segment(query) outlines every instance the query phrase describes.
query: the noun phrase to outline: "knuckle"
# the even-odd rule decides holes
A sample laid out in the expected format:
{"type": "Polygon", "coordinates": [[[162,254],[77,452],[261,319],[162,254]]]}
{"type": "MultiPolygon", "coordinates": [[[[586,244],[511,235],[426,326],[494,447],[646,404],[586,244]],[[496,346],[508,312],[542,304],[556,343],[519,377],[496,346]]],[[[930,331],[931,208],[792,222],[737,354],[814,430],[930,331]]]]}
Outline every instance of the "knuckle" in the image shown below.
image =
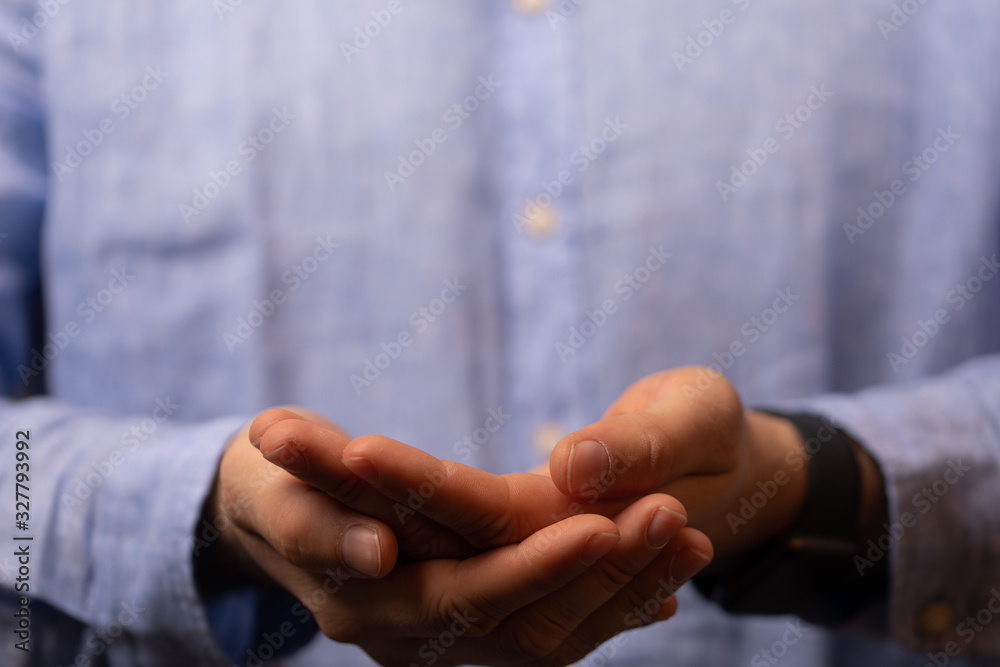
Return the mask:
{"type": "Polygon", "coordinates": [[[503,619],[502,611],[485,602],[477,604],[464,600],[458,603],[444,596],[438,604],[430,607],[435,610],[432,614],[433,618],[427,621],[428,625],[439,630],[446,629],[456,617],[469,620],[469,626],[464,633],[471,638],[481,638],[491,634],[497,629],[503,619]]]}
{"type": "Polygon", "coordinates": [[[256,420],[259,420],[267,422],[275,422],[290,418],[292,416],[291,411],[293,406],[276,406],[263,411],[257,415],[256,420]]]}
{"type": "Polygon", "coordinates": [[[712,382],[704,397],[703,406],[714,423],[726,430],[731,430],[740,426],[743,415],[743,405],[739,393],[730,380],[721,374],[716,381],[712,382]]]}
{"type": "Polygon", "coordinates": [[[284,419],[294,419],[310,421],[326,421],[324,417],[318,413],[314,411],[297,404],[287,404],[276,407],[285,413],[284,419]]]}
{"type": "Polygon", "coordinates": [[[529,622],[518,623],[512,624],[508,636],[513,658],[517,660],[536,660],[550,657],[562,644],[569,632],[549,619],[535,617],[529,622]]]}
{"type": "Polygon", "coordinates": [[[720,403],[707,410],[704,414],[706,421],[706,440],[717,454],[717,459],[720,463],[724,462],[731,466],[737,463],[740,453],[740,444],[743,438],[743,432],[746,427],[742,408],[737,398],[737,402],[724,405],[720,403]]]}
{"type": "Polygon", "coordinates": [[[332,572],[321,583],[318,577],[309,577],[309,586],[300,583],[295,595],[309,612],[321,632],[330,639],[343,643],[357,643],[363,640],[373,632],[372,611],[365,605],[348,604],[340,601],[339,597],[342,587],[348,582],[346,578],[332,572]]]}
{"type": "Polygon", "coordinates": [[[470,555],[468,549],[461,549],[454,535],[444,532],[439,525],[433,524],[421,516],[416,516],[394,528],[401,547],[409,556],[419,559],[424,559],[448,557],[460,557],[470,555]]]}
{"type": "Polygon", "coordinates": [[[496,615],[491,615],[481,610],[481,607],[469,606],[464,609],[464,613],[470,618],[477,619],[471,623],[466,633],[470,638],[483,638],[493,633],[500,626],[500,621],[496,615]]]}
{"type": "Polygon", "coordinates": [[[370,487],[365,481],[360,478],[353,476],[342,479],[336,479],[327,484],[327,490],[340,501],[349,506],[353,506],[357,505],[370,487]]]}
{"type": "Polygon", "coordinates": [[[273,407],[258,414],[251,423],[250,431],[265,431],[278,422],[294,417],[289,408],[277,407],[273,407]]]}
{"type": "Polygon", "coordinates": [[[347,614],[328,612],[329,613],[314,614],[319,629],[328,638],[339,643],[356,644],[368,638],[369,634],[360,620],[347,614]]]}
{"type": "Polygon", "coordinates": [[[309,564],[310,554],[305,544],[306,537],[309,533],[309,517],[303,513],[295,512],[286,509],[280,509],[272,516],[269,532],[269,541],[273,547],[283,559],[298,567],[303,567],[309,564]]]}
{"type": "MultiPolygon", "coordinates": [[[[598,648],[607,638],[599,640],[582,636],[578,633],[574,633],[565,640],[561,646],[548,656],[544,663],[553,667],[563,667],[577,662],[598,648]]],[[[595,662],[589,664],[601,664],[595,662]]]]}
{"type": "Polygon", "coordinates": [[[267,450],[273,450],[282,445],[299,446],[299,435],[303,426],[299,421],[286,419],[271,426],[266,433],[267,450]]]}
{"type": "Polygon", "coordinates": [[[641,430],[642,435],[641,440],[638,444],[639,460],[631,463],[640,463],[640,469],[649,470],[673,470],[675,461],[675,455],[672,438],[668,434],[659,420],[647,413],[637,413],[636,417],[642,420],[645,427],[641,430]]]}
{"type": "Polygon", "coordinates": [[[677,612],[679,604],[675,595],[671,595],[671,597],[662,604],[660,618],[663,619],[667,619],[673,617],[677,612]]]}
{"type": "MultiPolygon", "coordinates": [[[[637,588],[629,587],[621,592],[614,600],[613,605],[615,609],[614,618],[621,618],[623,624],[628,624],[628,619],[632,620],[632,626],[647,625],[650,621],[650,614],[656,610],[652,608],[654,602],[658,608],[659,603],[655,597],[646,594],[637,588]]],[[[616,633],[620,628],[608,628],[616,633]]]]}
{"type": "Polygon", "coordinates": [[[474,616],[479,620],[471,625],[466,632],[467,636],[474,639],[481,639],[491,634],[495,631],[499,624],[498,620],[483,616],[474,616]]]}
{"type": "Polygon", "coordinates": [[[715,404],[716,414],[720,427],[727,432],[733,432],[738,431],[742,424],[744,411],[741,399],[735,387],[728,381],[721,386],[719,391],[723,394],[715,404]]]}
{"type": "Polygon", "coordinates": [[[506,545],[512,542],[511,538],[513,525],[511,518],[506,512],[489,513],[463,531],[467,536],[469,543],[477,549],[486,549],[506,545]]]}
{"type": "Polygon", "coordinates": [[[351,440],[350,444],[352,451],[352,455],[364,455],[377,452],[385,445],[392,442],[390,439],[384,436],[373,434],[365,434],[357,437],[351,440]]]}
{"type": "Polygon", "coordinates": [[[613,594],[625,587],[634,579],[635,575],[610,559],[605,558],[597,562],[600,574],[599,582],[603,589],[609,594],[613,594]]]}
{"type": "MultiPolygon", "coordinates": [[[[537,646],[548,642],[556,646],[561,645],[574,631],[584,619],[578,603],[567,601],[552,601],[546,605],[545,610],[535,610],[520,614],[514,618],[506,626],[509,632],[519,635],[529,634],[535,632],[541,639],[534,641],[537,646]]],[[[555,648],[544,654],[549,655],[555,648]]]]}

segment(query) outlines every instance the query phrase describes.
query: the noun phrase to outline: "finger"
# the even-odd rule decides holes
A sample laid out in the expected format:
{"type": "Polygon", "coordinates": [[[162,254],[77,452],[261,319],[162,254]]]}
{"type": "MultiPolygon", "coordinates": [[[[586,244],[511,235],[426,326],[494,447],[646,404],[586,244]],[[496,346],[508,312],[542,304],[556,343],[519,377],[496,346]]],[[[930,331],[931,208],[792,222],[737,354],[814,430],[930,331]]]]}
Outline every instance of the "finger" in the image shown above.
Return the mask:
{"type": "Polygon", "coordinates": [[[631,583],[580,624],[573,633],[544,661],[528,663],[534,665],[570,664],[580,660],[610,639],[623,632],[642,627],[671,618],[677,611],[676,591],[709,563],[713,553],[711,543],[705,535],[691,528],[684,528],[678,532],[671,542],[643,572],[636,576],[631,583]]]}
{"type": "MultiPolygon", "coordinates": [[[[691,529],[681,530],[639,575],[623,590],[580,623],[572,633],[550,651],[551,641],[544,636],[546,631],[558,633],[559,629],[543,628],[542,637],[513,634],[501,631],[509,628],[506,621],[485,640],[467,638],[466,625],[457,622],[431,640],[398,640],[387,647],[384,641],[364,648],[380,662],[398,661],[400,656],[410,655],[415,660],[424,661],[431,656],[444,664],[466,663],[477,664],[515,664],[539,667],[570,664],[579,661],[603,643],[622,632],[669,618],[676,612],[677,604],[674,594],[680,585],[700,569],[711,555],[711,545],[705,536],[691,529]],[[500,643],[493,642],[494,635],[500,643]]],[[[536,604],[545,604],[547,598],[536,604]]]]}
{"type": "Polygon", "coordinates": [[[604,498],[625,497],[656,491],[674,479],[693,474],[717,474],[731,470],[738,463],[736,446],[743,426],[741,403],[734,391],[725,398],[720,388],[712,394],[723,404],[693,406],[684,395],[683,385],[672,389],[661,389],[656,401],[642,411],[613,414],[565,437],[558,443],[550,458],[550,471],[554,484],[565,493],[577,496],[595,493],[604,498]]]}
{"type": "Polygon", "coordinates": [[[306,421],[327,428],[336,432],[343,433],[342,429],[338,425],[321,415],[297,406],[288,406],[269,409],[257,415],[251,423],[249,431],[249,438],[251,442],[256,442],[272,426],[280,421],[289,420],[306,421]]]}
{"type": "Polygon", "coordinates": [[[232,493],[221,499],[223,511],[241,533],[262,538],[281,560],[298,569],[321,572],[331,569],[348,568],[361,577],[382,577],[394,567],[397,556],[397,543],[393,531],[383,523],[348,509],[329,496],[269,466],[248,448],[231,448],[224,457],[220,474],[240,481],[241,492],[232,493]]]}
{"type": "Polygon", "coordinates": [[[376,490],[397,502],[397,512],[409,515],[422,515],[452,529],[476,549],[485,549],[521,541],[539,529],[570,516],[584,512],[613,516],[631,501],[599,501],[582,503],[561,493],[547,477],[529,474],[495,475],[453,462],[441,460],[416,448],[379,436],[365,436],[352,441],[344,450],[343,464],[368,481],[376,490]]]}
{"type": "Polygon", "coordinates": [[[666,495],[655,495],[641,499],[614,518],[622,537],[613,550],[585,573],[568,585],[505,620],[493,635],[496,639],[495,652],[506,661],[520,662],[547,656],[560,647],[589,616],[598,610],[645,571],[687,521],[680,502],[666,495]]]}
{"type": "Polygon", "coordinates": [[[481,637],[493,631],[499,623],[516,611],[542,598],[577,578],[614,547],[620,539],[614,522],[607,518],[594,515],[580,515],[544,528],[520,543],[497,548],[466,560],[438,560],[417,562],[401,566],[383,580],[345,589],[346,594],[353,596],[363,617],[358,629],[374,637],[435,637],[453,625],[457,619],[464,619],[462,633],[471,637],[481,637]]]}
{"type": "Polygon", "coordinates": [[[380,520],[390,526],[395,532],[401,548],[409,555],[416,558],[445,557],[459,557],[471,555],[473,551],[466,542],[451,531],[414,512],[405,512],[405,508],[374,489],[342,463],[343,451],[350,439],[344,434],[310,422],[292,418],[274,420],[260,436],[257,443],[265,459],[358,512],[380,520]]]}

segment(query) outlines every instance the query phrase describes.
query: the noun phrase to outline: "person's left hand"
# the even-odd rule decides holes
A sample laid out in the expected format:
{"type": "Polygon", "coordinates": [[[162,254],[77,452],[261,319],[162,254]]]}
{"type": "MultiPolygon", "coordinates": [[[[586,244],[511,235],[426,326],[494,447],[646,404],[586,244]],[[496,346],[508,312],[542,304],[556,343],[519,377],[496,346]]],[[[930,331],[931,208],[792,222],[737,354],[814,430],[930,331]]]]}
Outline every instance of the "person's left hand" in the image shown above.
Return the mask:
{"type": "Polygon", "coordinates": [[[691,526],[703,530],[716,548],[716,560],[720,565],[791,527],[801,510],[808,474],[800,434],[787,420],[744,409],[738,394],[727,378],[706,368],[687,367],[655,373],[632,384],[609,408],[602,419],[562,438],[550,456],[549,469],[555,485],[566,495],[590,502],[616,498],[634,498],[659,491],[678,498],[688,511],[691,526]]]}

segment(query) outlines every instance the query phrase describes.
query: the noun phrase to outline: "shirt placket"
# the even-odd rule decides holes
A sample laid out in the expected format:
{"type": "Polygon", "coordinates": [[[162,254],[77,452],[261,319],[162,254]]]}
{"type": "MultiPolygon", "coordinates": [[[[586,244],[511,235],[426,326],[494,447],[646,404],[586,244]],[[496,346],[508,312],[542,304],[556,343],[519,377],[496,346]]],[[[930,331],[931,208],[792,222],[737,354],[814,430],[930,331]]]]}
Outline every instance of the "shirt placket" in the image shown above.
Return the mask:
{"type": "Polygon", "coordinates": [[[502,276],[508,401],[513,419],[508,435],[517,446],[505,448],[501,465],[508,470],[523,470],[545,459],[562,434],[580,426],[579,370],[573,362],[559,357],[556,344],[567,337],[574,318],[584,311],[584,283],[580,264],[579,199],[570,158],[579,123],[580,88],[575,81],[573,31],[565,22],[553,23],[547,0],[515,0],[497,5],[497,70],[501,85],[498,102],[498,215],[502,276]]]}

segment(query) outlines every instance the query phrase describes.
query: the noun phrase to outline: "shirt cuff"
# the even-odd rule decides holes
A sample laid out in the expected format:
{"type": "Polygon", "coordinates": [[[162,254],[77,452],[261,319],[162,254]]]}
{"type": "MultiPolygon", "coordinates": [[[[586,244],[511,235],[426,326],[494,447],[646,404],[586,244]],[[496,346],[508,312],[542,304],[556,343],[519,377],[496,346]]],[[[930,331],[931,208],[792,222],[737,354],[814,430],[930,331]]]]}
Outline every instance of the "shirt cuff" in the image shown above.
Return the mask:
{"type": "Polygon", "coordinates": [[[290,656],[310,642],[318,632],[318,627],[309,611],[293,596],[284,591],[247,589],[216,597],[206,603],[207,614],[216,640],[233,664],[260,664],[272,659],[290,656]]]}
{"type": "MultiPolygon", "coordinates": [[[[995,395],[996,381],[986,368],[977,370],[974,365],[953,376],[906,386],[877,387],[854,395],[830,395],[795,403],[795,407],[818,412],[853,434],[878,463],[885,478],[889,519],[879,536],[867,544],[859,570],[889,558],[890,578],[887,627],[893,639],[920,650],[946,655],[1000,653],[1000,624],[985,624],[979,620],[1000,613],[1000,545],[994,537],[1000,533],[1000,480],[997,421],[984,397],[995,395]]],[[[879,619],[872,618],[866,629],[879,633],[879,619]]]]}

